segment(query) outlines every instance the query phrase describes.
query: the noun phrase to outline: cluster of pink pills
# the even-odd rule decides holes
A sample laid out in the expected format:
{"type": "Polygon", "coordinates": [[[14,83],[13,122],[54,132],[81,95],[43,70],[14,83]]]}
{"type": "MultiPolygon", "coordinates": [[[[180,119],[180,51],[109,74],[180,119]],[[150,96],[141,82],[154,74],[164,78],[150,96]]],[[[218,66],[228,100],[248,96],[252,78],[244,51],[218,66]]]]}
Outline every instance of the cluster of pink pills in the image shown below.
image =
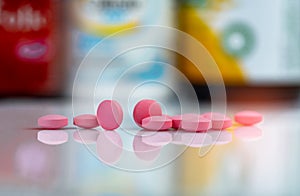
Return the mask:
{"type": "MultiPolygon", "coordinates": [[[[162,110],[160,106],[156,101],[152,100],[143,100],[138,102],[134,109],[133,116],[136,123],[143,128],[146,129],[156,131],[172,129],[180,129],[185,131],[198,132],[204,132],[210,129],[217,130],[224,130],[232,126],[232,120],[227,116],[223,114],[219,113],[214,113],[196,114],[192,113],[172,116],[162,114],[162,110]]],[[[242,111],[235,114],[234,118],[237,123],[248,126],[256,124],[263,120],[263,116],[259,113],[254,111],[242,111]]]]}
{"type": "MultiPolygon", "coordinates": [[[[145,99],[138,102],[135,106],[133,112],[133,118],[136,124],[146,130],[157,131],[162,131],[176,129],[180,129],[189,132],[205,132],[209,130],[224,130],[232,126],[232,119],[225,115],[220,113],[215,113],[195,114],[191,113],[172,116],[166,115],[162,113],[162,109],[159,103],[154,100],[145,99]]],[[[74,117],[73,124],[84,129],[91,129],[100,126],[106,130],[115,130],[120,126],[123,120],[123,111],[121,106],[116,100],[104,100],[98,106],[96,115],[92,114],[84,114],[74,117]]],[[[38,125],[43,128],[48,129],[59,129],[68,125],[68,118],[64,116],[55,114],[43,116],[38,119],[38,125]]],[[[262,121],[263,117],[260,113],[253,111],[243,111],[235,114],[233,119],[239,124],[248,126],[256,124],[262,121]]],[[[61,142],[62,142],[68,139],[65,132],[55,131],[57,133],[51,133],[51,130],[39,132],[38,137],[39,140],[51,140],[47,143],[51,144],[52,138],[61,138],[61,142]]]]}

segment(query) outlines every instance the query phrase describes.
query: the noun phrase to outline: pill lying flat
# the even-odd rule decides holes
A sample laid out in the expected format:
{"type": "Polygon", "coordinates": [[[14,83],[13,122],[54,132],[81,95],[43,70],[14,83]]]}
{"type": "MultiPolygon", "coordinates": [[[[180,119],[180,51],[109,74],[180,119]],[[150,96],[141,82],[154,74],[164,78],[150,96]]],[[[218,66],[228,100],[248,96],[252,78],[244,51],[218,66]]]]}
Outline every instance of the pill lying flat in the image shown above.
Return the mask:
{"type": "Polygon", "coordinates": [[[44,131],[39,131],[37,135],[37,140],[45,144],[52,145],[57,145],[62,144],[68,141],[68,136],[67,132],[60,130],[55,131],[43,130],[44,131]]]}
{"type": "Polygon", "coordinates": [[[113,130],[117,128],[121,125],[123,118],[123,112],[121,106],[117,101],[111,100],[105,100],[99,104],[97,111],[97,120],[99,124],[103,128],[107,130],[113,130]]]}
{"type": "Polygon", "coordinates": [[[90,114],[81,114],[83,115],[79,115],[75,117],[74,116],[73,123],[73,124],[79,127],[87,129],[95,128],[95,127],[99,126],[96,115],[90,114]]]}
{"type": "Polygon", "coordinates": [[[221,113],[215,112],[208,112],[206,113],[201,114],[201,118],[202,117],[209,119],[212,119],[214,117],[219,117],[220,118],[225,117],[227,116],[221,113]]]}
{"type": "Polygon", "coordinates": [[[145,99],[140,101],[135,105],[133,112],[133,116],[134,120],[138,126],[142,127],[142,120],[150,116],[161,116],[162,114],[162,110],[160,104],[158,103],[154,100],[145,99]]]}
{"type": "Polygon", "coordinates": [[[211,128],[215,130],[224,130],[232,126],[232,120],[230,118],[223,114],[219,113],[205,113],[200,116],[208,119],[211,120],[211,128]]]}
{"type": "Polygon", "coordinates": [[[212,122],[208,119],[200,117],[202,116],[196,115],[183,115],[182,117],[181,128],[186,131],[206,131],[210,128],[210,124],[212,122]]]}
{"type": "Polygon", "coordinates": [[[96,144],[97,152],[98,156],[101,161],[107,164],[112,164],[116,163],[120,159],[123,149],[123,144],[122,140],[120,136],[117,132],[113,131],[103,131],[102,133],[101,131],[97,139],[97,146],[96,144]]]}
{"type": "Polygon", "coordinates": [[[85,129],[87,130],[82,130],[76,131],[73,133],[73,137],[74,141],[79,142],[77,143],[90,144],[96,143],[97,139],[99,135],[99,131],[95,130],[91,130],[85,129]]]}
{"type": "Polygon", "coordinates": [[[223,118],[218,119],[216,118],[211,120],[211,125],[212,129],[219,130],[224,130],[232,126],[232,120],[228,117],[223,118]]]}
{"type": "Polygon", "coordinates": [[[235,121],[241,124],[246,125],[252,125],[260,122],[264,119],[263,118],[262,114],[259,113],[255,111],[243,111],[236,113],[234,116],[235,121]]]}
{"type": "Polygon", "coordinates": [[[43,128],[48,129],[57,129],[62,128],[68,125],[68,118],[62,115],[52,114],[47,115],[43,116],[38,119],[38,125],[43,128]]]}
{"type": "Polygon", "coordinates": [[[172,127],[172,119],[166,116],[149,116],[151,117],[147,117],[142,120],[142,127],[145,129],[151,130],[155,131],[166,130],[172,127]]]}
{"type": "Polygon", "coordinates": [[[163,146],[169,144],[172,140],[172,134],[168,132],[153,132],[153,134],[149,135],[142,136],[142,141],[145,143],[149,145],[156,146],[163,146]]]}
{"type": "Polygon", "coordinates": [[[180,129],[181,125],[182,117],[182,115],[177,115],[169,117],[172,119],[172,128],[176,129],[180,129]]]}
{"type": "Polygon", "coordinates": [[[172,128],[176,129],[180,129],[181,128],[182,118],[185,117],[198,118],[199,116],[199,114],[191,113],[186,113],[188,114],[178,115],[173,116],[169,117],[172,119],[172,128]]]}

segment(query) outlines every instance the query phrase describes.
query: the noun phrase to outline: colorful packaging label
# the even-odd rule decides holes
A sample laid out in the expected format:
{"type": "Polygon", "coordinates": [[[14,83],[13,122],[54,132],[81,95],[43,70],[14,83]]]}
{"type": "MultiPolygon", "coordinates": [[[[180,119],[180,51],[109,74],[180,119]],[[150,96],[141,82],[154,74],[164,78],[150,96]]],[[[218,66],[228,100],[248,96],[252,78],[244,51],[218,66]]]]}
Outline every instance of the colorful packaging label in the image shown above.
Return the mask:
{"type": "MultiPolygon", "coordinates": [[[[299,22],[300,16],[300,2],[296,0],[287,1],[281,0],[268,0],[264,1],[254,0],[234,0],[192,1],[182,2],[179,10],[180,28],[194,37],[202,43],[209,51],[218,65],[226,84],[235,85],[241,85],[245,84],[252,85],[300,85],[300,60],[299,56],[300,52],[300,26],[299,22]]],[[[196,71],[193,65],[185,60],[181,59],[181,65],[183,70],[194,83],[199,84],[204,82],[199,72],[196,71]]],[[[192,50],[188,46],[184,46],[192,50]]]]}
{"type": "Polygon", "coordinates": [[[24,94],[33,95],[59,95],[62,91],[64,73],[66,54],[62,48],[67,44],[64,38],[64,33],[60,19],[61,10],[63,3],[53,0],[47,0],[40,2],[29,0],[16,0],[12,1],[6,0],[0,0],[0,93],[6,95],[24,94]]]}
{"type": "MultiPolygon", "coordinates": [[[[107,67],[101,76],[94,76],[105,78],[100,81],[108,84],[103,88],[113,89],[111,85],[113,82],[122,79],[121,83],[125,85],[129,83],[139,83],[146,79],[159,80],[167,80],[171,78],[170,74],[165,69],[162,63],[173,63],[168,51],[147,46],[142,46],[139,48],[126,48],[132,41],[147,39],[156,35],[162,37],[167,41],[173,39],[169,36],[156,31],[136,29],[134,28],[146,25],[153,25],[172,26],[172,14],[174,10],[172,6],[171,0],[162,1],[158,0],[149,1],[143,0],[92,0],[90,1],[78,1],[73,4],[73,15],[77,24],[77,30],[75,30],[76,42],[75,48],[76,48],[75,54],[83,59],[88,52],[93,51],[94,57],[91,53],[87,58],[94,59],[95,67],[104,66],[99,64],[110,59],[111,63],[107,67]],[[121,48],[125,50],[114,58],[115,52],[121,48]]],[[[103,95],[105,90],[101,89],[103,95]]]]}

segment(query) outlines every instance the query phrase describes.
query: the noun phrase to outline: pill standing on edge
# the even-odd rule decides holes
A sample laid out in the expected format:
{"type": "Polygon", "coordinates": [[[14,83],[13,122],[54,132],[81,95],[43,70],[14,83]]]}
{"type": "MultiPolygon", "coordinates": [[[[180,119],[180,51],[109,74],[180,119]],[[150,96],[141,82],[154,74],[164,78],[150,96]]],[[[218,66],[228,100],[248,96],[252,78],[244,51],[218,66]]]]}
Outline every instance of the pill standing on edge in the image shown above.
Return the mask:
{"type": "Polygon", "coordinates": [[[162,114],[162,110],[160,104],[154,100],[145,99],[140,101],[135,105],[133,112],[133,116],[134,120],[138,126],[142,127],[142,120],[150,116],[161,116],[162,114]]]}
{"type": "Polygon", "coordinates": [[[68,118],[62,115],[52,114],[47,115],[43,116],[38,119],[38,125],[43,128],[48,129],[57,129],[62,128],[68,125],[68,118]]]}
{"type": "Polygon", "coordinates": [[[83,115],[79,115],[73,118],[73,124],[79,127],[87,129],[94,128],[98,126],[99,126],[96,115],[90,114],[81,114],[83,115]]]}
{"type": "Polygon", "coordinates": [[[220,113],[216,113],[210,112],[211,113],[206,113],[201,115],[201,117],[206,118],[210,120],[211,120],[211,128],[214,130],[224,130],[232,126],[232,120],[228,117],[225,115],[220,113]]]}
{"type": "Polygon", "coordinates": [[[253,125],[258,123],[262,121],[263,119],[263,118],[262,114],[259,113],[255,111],[250,111],[251,110],[247,111],[243,111],[239,112],[234,115],[234,118],[236,122],[244,125],[253,125]]]}
{"type": "Polygon", "coordinates": [[[111,100],[103,100],[99,105],[97,111],[97,119],[100,126],[106,130],[113,130],[117,128],[121,125],[123,118],[123,112],[121,106],[117,101],[111,100]]]}
{"type": "Polygon", "coordinates": [[[43,143],[50,145],[57,145],[62,144],[68,141],[68,136],[67,132],[60,130],[56,131],[42,130],[44,131],[39,131],[37,135],[37,140],[43,143]]]}
{"type": "Polygon", "coordinates": [[[145,129],[151,130],[155,131],[166,130],[172,127],[172,119],[166,116],[151,116],[144,118],[142,121],[142,127],[145,129]]]}

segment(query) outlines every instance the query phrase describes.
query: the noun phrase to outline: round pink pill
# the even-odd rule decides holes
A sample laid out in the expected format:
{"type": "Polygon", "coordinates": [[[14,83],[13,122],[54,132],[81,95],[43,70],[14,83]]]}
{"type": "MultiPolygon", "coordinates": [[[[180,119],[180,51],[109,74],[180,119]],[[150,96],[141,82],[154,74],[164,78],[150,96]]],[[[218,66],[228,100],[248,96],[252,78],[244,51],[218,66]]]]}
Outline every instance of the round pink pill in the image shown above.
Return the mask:
{"type": "Polygon", "coordinates": [[[253,125],[262,121],[263,119],[263,118],[262,114],[259,113],[255,111],[242,111],[237,113],[236,113],[234,117],[235,121],[241,124],[246,125],[253,125]]]}
{"type": "Polygon", "coordinates": [[[75,131],[73,134],[73,138],[76,142],[86,144],[91,144],[96,143],[97,139],[99,135],[99,131],[95,130],[87,130],[89,129],[85,130],[75,131]]]}
{"type": "Polygon", "coordinates": [[[155,131],[166,130],[172,127],[172,119],[166,116],[149,116],[151,117],[147,117],[142,120],[142,127],[146,129],[155,131]]]}
{"type": "Polygon", "coordinates": [[[97,111],[97,118],[99,125],[103,128],[107,130],[112,130],[116,129],[121,125],[123,118],[123,112],[121,106],[117,101],[111,100],[105,100],[99,104],[97,111]]]}
{"type": "Polygon", "coordinates": [[[133,112],[133,116],[134,120],[138,126],[142,127],[142,120],[150,116],[161,116],[162,114],[162,110],[160,104],[153,100],[144,99],[144,100],[139,101],[135,106],[133,112]]]}
{"type": "Polygon", "coordinates": [[[183,115],[182,117],[181,128],[186,131],[207,131],[210,127],[210,125],[211,121],[209,119],[203,118],[198,115],[191,115],[187,114],[189,115],[183,115]]]}
{"type": "Polygon", "coordinates": [[[99,126],[96,115],[88,114],[81,114],[83,115],[79,115],[75,117],[74,116],[73,123],[73,124],[79,127],[87,129],[95,128],[95,127],[99,126]]]}
{"type": "Polygon", "coordinates": [[[67,132],[61,130],[55,131],[43,130],[45,131],[39,131],[37,135],[37,140],[43,143],[50,145],[57,145],[62,144],[68,141],[68,136],[67,132]]]}
{"type": "Polygon", "coordinates": [[[232,126],[232,120],[230,118],[223,114],[219,113],[214,113],[210,112],[212,113],[206,113],[201,115],[201,117],[207,118],[207,119],[211,120],[211,128],[215,130],[224,130],[232,126]]]}
{"type": "Polygon", "coordinates": [[[52,114],[48,115],[46,115],[39,118],[38,121],[38,125],[43,128],[48,129],[57,129],[62,128],[68,125],[68,118],[62,115],[52,114]]]}

